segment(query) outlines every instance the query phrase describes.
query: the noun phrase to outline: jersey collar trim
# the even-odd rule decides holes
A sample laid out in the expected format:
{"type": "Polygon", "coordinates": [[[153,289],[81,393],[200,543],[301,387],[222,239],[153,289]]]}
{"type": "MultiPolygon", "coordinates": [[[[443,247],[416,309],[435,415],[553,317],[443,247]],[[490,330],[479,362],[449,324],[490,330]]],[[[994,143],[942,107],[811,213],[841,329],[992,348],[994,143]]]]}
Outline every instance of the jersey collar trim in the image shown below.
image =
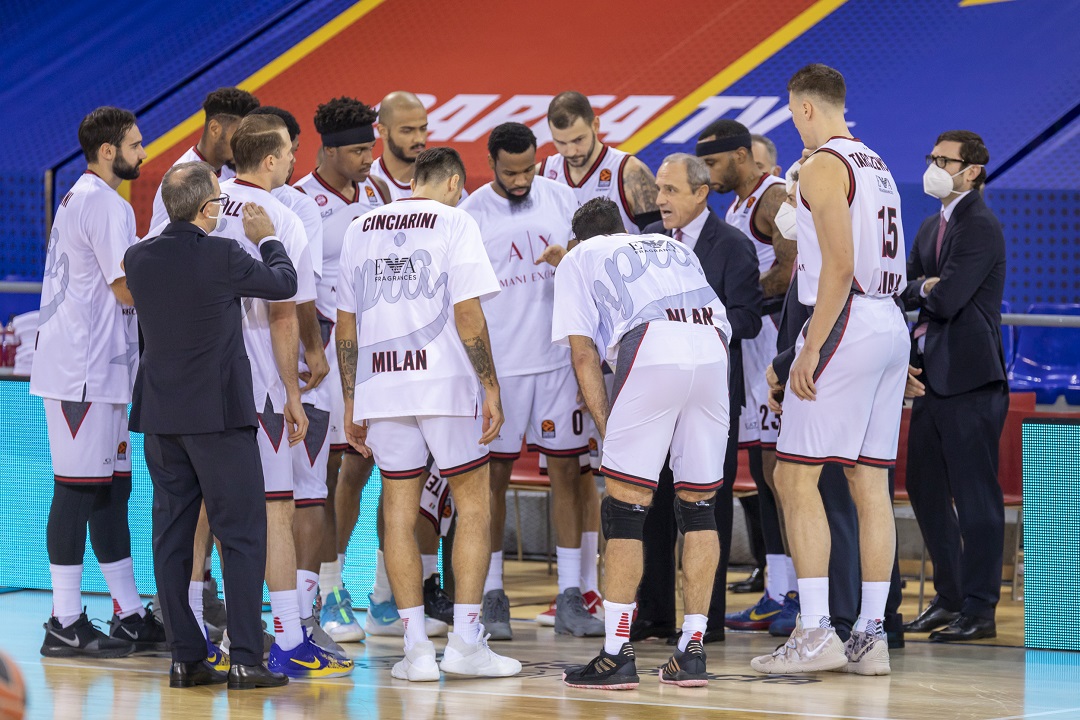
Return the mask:
{"type": "Polygon", "coordinates": [[[316,169],[312,173],[313,178],[326,190],[336,196],[348,205],[359,201],[360,196],[359,189],[359,184],[353,181],[354,197],[352,201],[348,200],[345,196],[332,186],[320,176],[316,169]]]}
{"type": "Polygon", "coordinates": [[[383,156],[380,156],[378,160],[381,169],[388,180],[397,188],[403,190],[408,190],[412,188],[409,184],[400,184],[389,171],[384,161],[383,156]]]}
{"type": "Polygon", "coordinates": [[[603,162],[608,151],[608,146],[603,145],[601,153],[585,175],[575,184],[571,178],[569,166],[564,157],[564,173],[568,185],[572,188],[580,188],[586,183],[597,170],[603,162]]]}

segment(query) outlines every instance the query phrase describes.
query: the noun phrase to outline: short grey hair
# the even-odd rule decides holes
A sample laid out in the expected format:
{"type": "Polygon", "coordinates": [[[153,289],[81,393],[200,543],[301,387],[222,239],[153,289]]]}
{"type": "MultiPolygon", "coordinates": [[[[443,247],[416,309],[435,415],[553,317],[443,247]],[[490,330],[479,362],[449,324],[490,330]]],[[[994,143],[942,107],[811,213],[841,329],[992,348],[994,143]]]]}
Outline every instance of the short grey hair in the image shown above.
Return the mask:
{"type": "Polygon", "coordinates": [[[666,156],[662,164],[670,164],[679,163],[683,164],[686,170],[691,192],[695,192],[701,186],[710,184],[710,176],[709,169],[701,158],[685,153],[676,153],[666,156]]]}
{"type": "Polygon", "coordinates": [[[775,143],[765,136],[760,134],[752,134],[751,136],[752,142],[758,142],[765,146],[766,149],[769,156],[769,164],[772,166],[776,166],[777,162],[777,149],[775,143]]]}
{"type": "Polygon", "coordinates": [[[190,222],[196,218],[203,203],[215,193],[213,179],[215,174],[213,169],[207,162],[187,162],[175,165],[164,174],[161,187],[162,199],[171,222],[190,222]]]}

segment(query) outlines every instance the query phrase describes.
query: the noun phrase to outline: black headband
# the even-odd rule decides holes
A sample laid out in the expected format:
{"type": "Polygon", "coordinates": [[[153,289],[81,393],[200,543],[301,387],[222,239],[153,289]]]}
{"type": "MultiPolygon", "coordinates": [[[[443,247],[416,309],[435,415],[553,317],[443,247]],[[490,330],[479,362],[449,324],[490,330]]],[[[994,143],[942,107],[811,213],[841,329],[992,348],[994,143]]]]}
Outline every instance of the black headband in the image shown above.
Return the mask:
{"type": "Polygon", "coordinates": [[[718,153],[727,152],[743,148],[748,150],[752,150],[751,137],[750,133],[745,133],[721,138],[717,138],[706,141],[698,140],[695,151],[695,153],[698,157],[702,157],[718,153]]]}
{"type": "Polygon", "coordinates": [[[348,129],[322,135],[322,142],[324,147],[336,147],[375,142],[375,131],[373,125],[363,125],[358,127],[348,129]]]}

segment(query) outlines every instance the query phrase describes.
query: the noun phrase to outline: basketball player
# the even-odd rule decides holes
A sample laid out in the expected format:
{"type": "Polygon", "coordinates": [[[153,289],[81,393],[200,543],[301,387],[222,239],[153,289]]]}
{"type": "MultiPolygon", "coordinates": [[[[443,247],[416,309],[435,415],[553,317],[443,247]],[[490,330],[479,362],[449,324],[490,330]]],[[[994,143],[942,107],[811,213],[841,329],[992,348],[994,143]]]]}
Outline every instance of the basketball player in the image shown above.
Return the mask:
{"type": "Polygon", "coordinates": [[[776,147],[772,140],[762,134],[752,134],[752,154],[755,165],[760,172],[783,177],[784,173],[783,169],[777,162],[778,156],[776,147]]]}
{"type": "MultiPolygon", "coordinates": [[[[735,192],[724,219],[752,240],[757,255],[765,308],[780,308],[791,277],[797,246],[783,236],[775,222],[776,213],[787,197],[786,184],[782,177],[760,170],[752,153],[753,139],[748,129],[737,121],[719,118],[701,131],[695,150],[709,168],[712,190],[721,194],[735,192]]],[[[780,421],[769,410],[769,388],[765,372],[775,354],[777,335],[777,317],[766,316],[756,337],[742,340],[742,353],[745,402],[739,429],[739,447],[748,449],[751,471],[761,497],[772,492],[776,440],[780,421]]],[[[780,615],[789,592],[796,592],[794,568],[788,570],[790,559],[785,553],[781,526],[773,503],[767,501],[761,515],[766,539],[766,592],[754,607],[726,616],[725,625],[731,629],[766,630],[780,615]]]]}
{"type": "Polygon", "coordinates": [[[499,292],[499,284],[488,261],[476,222],[457,208],[465,171],[457,151],[438,147],[417,157],[413,197],[370,211],[351,225],[344,239],[338,287],[337,351],[345,403],[343,420],[350,445],[366,455],[373,455],[382,472],[387,564],[403,624],[405,657],[393,666],[392,676],[412,681],[438,681],[442,672],[464,676],[503,677],[519,673],[522,664],[490,651],[480,623],[482,585],[489,541],[488,446],[498,434],[503,420],[499,386],[480,298],[499,292]],[[454,556],[457,602],[454,607],[454,625],[440,665],[425,630],[420,556],[415,537],[415,525],[429,454],[450,484],[459,512],[454,556]]]}
{"type": "Polygon", "coordinates": [[[905,248],[898,190],[884,160],[850,134],[844,118],[845,82],[839,71],[816,63],[798,71],[788,83],[789,104],[797,130],[811,155],[801,166],[797,191],[798,279],[799,301],[815,309],[798,341],[783,400],[784,421],[777,445],[776,487],[784,510],[790,547],[798,575],[801,617],[787,643],[770,655],[755,658],[750,666],[766,674],[842,670],[869,676],[890,673],[887,639],[882,626],[895,548],[895,530],[886,470],[895,464],[909,349],[905,320],[893,297],[905,287],[905,248]],[[824,462],[844,464],[858,515],[862,586],[860,615],[847,643],[842,643],[831,625],[827,578],[831,542],[818,484],[824,462]]]}
{"type": "MultiPolygon", "coordinates": [[[[204,118],[203,132],[199,142],[178,158],[174,164],[197,161],[207,161],[217,172],[219,180],[223,181],[235,176],[231,140],[240,120],[260,105],[258,99],[249,92],[231,87],[222,87],[208,94],[203,102],[204,118]]],[[[151,229],[168,222],[168,216],[161,195],[160,183],[154,198],[152,216],[150,224],[151,229]]]]}
{"type": "Polygon", "coordinates": [[[426,149],[428,130],[428,116],[422,102],[412,92],[396,91],[385,96],[379,105],[377,131],[383,142],[384,152],[375,162],[371,170],[372,175],[384,181],[390,189],[391,200],[411,197],[410,183],[414,175],[416,157],[426,149]]]}
{"type": "Polygon", "coordinates": [[[43,398],[54,474],[53,494],[47,527],[47,543],[53,592],[52,615],[46,623],[41,654],[47,657],[81,656],[103,658],[128,656],[132,651],[165,649],[165,629],[142,604],[134,579],[128,520],[128,501],[131,491],[131,465],[127,410],[138,359],[138,343],[133,301],[126,285],[122,259],[128,247],[136,241],[134,211],[116,191],[122,180],[136,180],[146,154],[134,114],[116,107],[99,107],[83,118],[77,133],[87,164],[87,170],[60,202],[49,239],[29,392],[43,398]],[[87,527],[93,548],[113,600],[114,611],[108,636],[96,628],[83,612],[81,586],[87,527]]]}
{"type": "Polygon", "coordinates": [[[702,438],[722,438],[728,435],[727,345],[731,332],[724,307],[708,284],[695,254],[682,243],[663,235],[623,235],[621,216],[614,202],[599,198],[585,203],[573,217],[573,232],[580,243],[564,257],[557,274],[552,341],[570,347],[574,371],[604,443],[602,468],[608,490],[601,509],[605,536],[605,642],[600,654],[586,665],[566,668],[563,682],[572,687],[614,690],[636,689],[639,682],[629,632],[642,572],[642,542],[644,522],[667,455],[674,473],[675,512],[679,529],[685,534],[683,558],[685,618],[678,648],[659,674],[662,683],[691,687],[707,685],[706,658],[702,643],[720,550],[714,507],[715,489],[722,485],[726,442],[702,442],[702,438]],[[616,368],[616,382],[610,403],[602,375],[600,354],[616,368]]]}
{"type": "MultiPolygon", "coordinates": [[[[285,122],[275,115],[253,115],[242,120],[232,140],[238,176],[221,184],[222,193],[229,196],[223,208],[216,235],[242,240],[243,226],[237,219],[244,202],[254,202],[265,209],[297,271],[298,291],[291,300],[280,302],[244,299],[243,333],[251,367],[255,402],[261,425],[257,434],[266,490],[268,537],[266,578],[274,620],[276,641],[270,652],[269,669],[294,677],[335,677],[351,673],[352,663],[315,645],[301,624],[297,587],[297,565],[292,523],[294,482],[291,447],[303,441],[308,427],[298,377],[300,333],[296,306],[316,300],[315,279],[303,226],[299,218],[270,193],[285,183],[292,171],[294,160],[285,122]]],[[[305,346],[305,352],[319,352],[320,337],[313,348],[305,346]]],[[[252,252],[252,243],[244,243],[246,251],[252,252]]]]}
{"type": "Polygon", "coordinates": [[[586,636],[603,634],[603,623],[590,615],[580,592],[582,516],[577,498],[581,472],[579,458],[588,452],[588,437],[577,399],[578,390],[566,350],[551,344],[550,335],[555,270],[535,267],[545,249],[553,245],[566,247],[570,238],[570,220],[577,205],[573,193],[560,183],[536,176],[536,138],[526,125],[509,122],[492,129],[488,139],[489,162],[495,179],[475,192],[461,205],[478,223],[486,249],[503,291],[497,296],[483,302],[490,325],[493,352],[501,373],[507,420],[500,436],[492,444],[492,557],[484,590],[484,623],[493,640],[510,640],[509,603],[502,583],[502,547],[505,518],[505,497],[515,459],[520,456],[523,439],[547,456],[554,511],[559,592],[555,622],[556,633],[586,636]]]}

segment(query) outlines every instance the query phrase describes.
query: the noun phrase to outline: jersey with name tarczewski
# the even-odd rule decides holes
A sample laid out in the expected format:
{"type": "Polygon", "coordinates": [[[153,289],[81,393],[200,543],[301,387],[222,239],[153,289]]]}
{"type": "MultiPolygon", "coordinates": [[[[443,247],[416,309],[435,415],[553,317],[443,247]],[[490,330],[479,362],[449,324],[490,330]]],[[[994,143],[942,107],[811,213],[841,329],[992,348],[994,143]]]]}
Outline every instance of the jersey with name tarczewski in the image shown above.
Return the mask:
{"type": "Polygon", "coordinates": [[[458,334],[453,305],[472,298],[481,298],[499,293],[499,285],[484,248],[476,222],[465,212],[430,199],[408,197],[367,213],[351,225],[344,238],[337,295],[338,309],[356,314],[358,349],[355,385],[354,420],[406,416],[476,416],[480,401],[480,385],[458,334]]]}
{"type": "Polygon", "coordinates": [[[749,196],[742,202],[737,195],[728,209],[724,220],[741,231],[752,240],[759,262],[759,272],[764,273],[776,263],[775,251],[772,244],[772,238],[756,229],[755,222],[760,205],[761,198],[767,190],[775,185],[785,185],[784,179],[770,174],[763,174],[749,196]]]}
{"type": "MultiPolygon", "coordinates": [[[[906,284],[906,249],[901,214],[900,196],[895,181],[883,160],[857,138],[832,137],[814,153],[828,153],[842,161],[846,167],[850,188],[847,199],[850,211],[854,249],[854,268],[853,291],[871,297],[889,297],[900,294],[906,284]]],[[[812,214],[813,209],[798,190],[796,216],[798,244],[799,301],[811,307],[816,304],[822,261],[820,245],[812,214]]]]}
{"type": "Polygon", "coordinates": [[[138,361],[138,342],[134,308],[120,304],[109,285],[125,275],[121,266],[126,250],[137,240],[135,217],[131,205],[96,174],[86,171],[63,198],[56,213],[50,235],[43,278],[38,331],[30,384],[30,393],[48,399],[81,402],[129,403],[138,361]]]}
{"type": "MultiPolygon", "coordinates": [[[[168,223],[168,214],[162,199],[160,182],[153,201],[153,210],[150,224],[151,228],[158,226],[163,222],[168,223]]],[[[191,147],[175,161],[174,165],[189,162],[206,162],[205,157],[198,151],[197,147],[191,147]]],[[[235,171],[227,166],[223,166],[217,174],[220,183],[235,176],[235,171]]]]}
{"type": "Polygon", "coordinates": [[[568,346],[570,335],[590,337],[612,365],[618,360],[620,340],[627,332],[644,323],[672,321],[717,327],[726,343],[732,333],[724,306],[708,283],[696,255],[683,244],[666,236],[657,234],[634,235],[618,234],[594,237],[580,243],[562,259],[555,280],[555,311],[551,336],[553,342],[568,346]]]}
{"type": "MultiPolygon", "coordinates": [[[[303,224],[299,217],[269,192],[253,184],[234,178],[221,184],[222,191],[230,197],[224,208],[213,235],[234,239],[253,257],[261,262],[262,258],[257,246],[247,239],[242,222],[242,205],[247,202],[254,202],[263,208],[273,223],[277,239],[282,242],[297,274],[297,293],[286,302],[301,304],[316,299],[315,278],[303,224]]],[[[271,340],[270,325],[270,302],[262,299],[244,298],[242,329],[252,371],[253,391],[257,412],[263,412],[268,395],[275,413],[282,412],[285,400],[285,388],[277,369],[271,340]]]]}
{"type": "Polygon", "coordinates": [[[554,268],[547,264],[535,264],[544,249],[551,245],[567,245],[571,235],[571,219],[577,207],[573,194],[566,186],[537,176],[525,201],[513,202],[497,194],[490,183],[477,190],[460,207],[471,215],[479,225],[485,248],[503,291],[499,295],[484,302],[495,363],[500,377],[542,373],[566,366],[569,361],[567,349],[551,344],[551,331],[554,291],[554,268]]]}
{"type": "Polygon", "coordinates": [[[628,196],[623,186],[623,170],[632,155],[605,145],[597,159],[576,184],[570,178],[570,168],[561,154],[552,155],[541,162],[539,175],[543,177],[566,185],[572,189],[579,206],[594,198],[605,197],[614,201],[618,205],[625,229],[629,234],[639,234],[640,230],[635,223],[628,196]]]}

